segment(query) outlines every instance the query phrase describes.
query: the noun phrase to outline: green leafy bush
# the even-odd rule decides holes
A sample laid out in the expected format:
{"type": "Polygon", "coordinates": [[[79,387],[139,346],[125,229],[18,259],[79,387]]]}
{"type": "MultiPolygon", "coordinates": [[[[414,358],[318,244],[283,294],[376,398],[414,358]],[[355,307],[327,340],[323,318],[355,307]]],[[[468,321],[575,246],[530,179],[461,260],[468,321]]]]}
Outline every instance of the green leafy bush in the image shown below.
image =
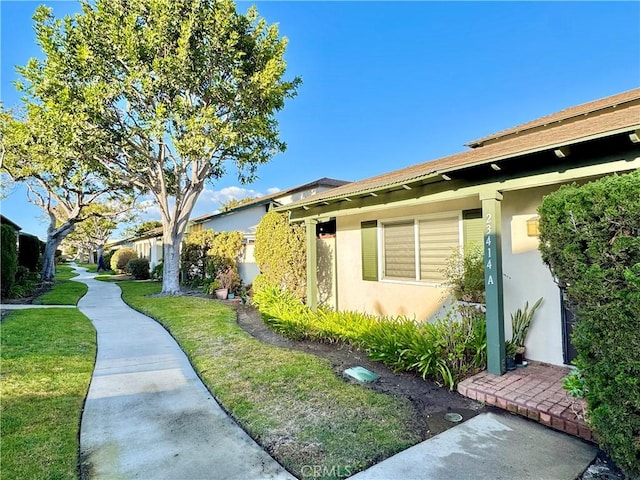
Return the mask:
{"type": "Polygon", "coordinates": [[[17,241],[15,229],[8,225],[0,225],[0,243],[1,257],[0,262],[1,274],[0,283],[1,281],[2,296],[5,297],[10,293],[11,289],[15,282],[15,277],[18,265],[17,248],[17,241]]]}
{"type": "Polygon", "coordinates": [[[111,268],[114,272],[125,273],[125,268],[129,261],[133,259],[138,258],[138,256],[135,250],[129,247],[125,247],[115,251],[111,258],[110,263],[111,268]]]}
{"type": "Polygon", "coordinates": [[[111,261],[112,257],[115,252],[113,251],[103,252],[103,262],[105,266],[106,267],[110,269],[111,269],[111,261]]]}
{"type": "Polygon", "coordinates": [[[446,264],[442,272],[445,278],[444,284],[449,290],[456,300],[478,303],[485,303],[484,255],[483,250],[480,246],[472,246],[462,252],[458,249],[454,249],[446,264]]]}
{"type": "Polygon", "coordinates": [[[151,272],[151,278],[155,280],[162,280],[163,276],[163,263],[162,261],[157,264],[154,267],[151,272]]]}
{"type": "Polygon", "coordinates": [[[414,371],[453,389],[458,381],[486,367],[486,328],[483,313],[475,309],[465,309],[451,313],[448,317],[433,323],[421,323],[405,317],[379,317],[356,312],[339,312],[321,308],[314,312],[307,308],[293,292],[280,290],[275,287],[266,287],[254,293],[254,302],[263,314],[267,323],[278,332],[288,337],[296,339],[306,338],[327,342],[344,342],[365,350],[373,360],[382,362],[398,371],[414,371]]]}
{"type": "Polygon", "coordinates": [[[19,237],[18,260],[19,265],[26,267],[33,272],[37,271],[41,255],[41,242],[38,237],[32,235],[20,234],[19,237]]]}
{"type": "Polygon", "coordinates": [[[608,452],[621,469],[633,479],[640,476],[640,173],[636,171],[626,175],[606,177],[582,186],[572,185],[563,187],[546,197],[539,209],[540,219],[540,249],[543,258],[559,281],[566,289],[577,318],[572,340],[578,353],[577,363],[584,377],[589,422],[601,447],[608,452]]]}
{"type": "Polygon", "coordinates": [[[296,297],[304,301],[306,294],[306,245],[305,230],[303,226],[290,224],[286,215],[271,211],[262,218],[256,230],[255,250],[254,255],[261,274],[254,280],[253,289],[255,293],[263,289],[272,287],[293,292],[296,297]]]}
{"type": "Polygon", "coordinates": [[[186,285],[198,286],[208,282],[204,280],[215,278],[218,273],[231,268],[237,271],[237,261],[242,249],[243,233],[238,231],[226,232],[215,232],[210,229],[192,232],[186,235],[182,245],[181,258],[181,265],[186,285]]]}
{"type": "Polygon", "coordinates": [[[133,258],[127,262],[125,268],[125,272],[132,276],[136,279],[142,280],[150,278],[150,265],[148,259],[144,258],[133,258]]]}

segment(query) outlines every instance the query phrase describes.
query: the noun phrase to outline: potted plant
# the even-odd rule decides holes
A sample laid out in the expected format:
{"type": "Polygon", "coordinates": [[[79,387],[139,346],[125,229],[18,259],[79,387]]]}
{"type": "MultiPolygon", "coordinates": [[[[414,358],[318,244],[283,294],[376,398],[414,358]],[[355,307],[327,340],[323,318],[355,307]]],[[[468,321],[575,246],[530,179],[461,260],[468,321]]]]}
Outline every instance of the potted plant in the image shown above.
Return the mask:
{"type": "Polygon", "coordinates": [[[517,347],[515,343],[511,340],[507,340],[505,343],[505,353],[506,367],[507,371],[511,371],[516,369],[515,354],[516,356],[517,347]]]}
{"type": "Polygon", "coordinates": [[[512,334],[512,341],[516,348],[516,364],[523,365],[526,339],[531,323],[536,311],[544,299],[541,296],[533,305],[530,310],[528,302],[525,303],[524,309],[518,309],[513,313],[511,314],[512,334]]]}
{"type": "Polygon", "coordinates": [[[216,281],[219,285],[219,289],[215,291],[217,299],[226,299],[230,291],[232,291],[240,286],[240,279],[238,273],[232,268],[227,268],[227,269],[219,271],[216,277],[216,281]]]}

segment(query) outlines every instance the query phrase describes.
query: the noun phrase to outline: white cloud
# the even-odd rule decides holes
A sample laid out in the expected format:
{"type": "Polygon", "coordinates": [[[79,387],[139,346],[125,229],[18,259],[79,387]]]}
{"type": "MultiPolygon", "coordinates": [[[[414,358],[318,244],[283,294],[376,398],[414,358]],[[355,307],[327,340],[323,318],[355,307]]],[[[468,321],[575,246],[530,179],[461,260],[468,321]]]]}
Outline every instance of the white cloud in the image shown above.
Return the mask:
{"type": "Polygon", "coordinates": [[[267,189],[267,194],[271,195],[277,193],[281,191],[281,189],[277,187],[272,187],[267,189]]]}

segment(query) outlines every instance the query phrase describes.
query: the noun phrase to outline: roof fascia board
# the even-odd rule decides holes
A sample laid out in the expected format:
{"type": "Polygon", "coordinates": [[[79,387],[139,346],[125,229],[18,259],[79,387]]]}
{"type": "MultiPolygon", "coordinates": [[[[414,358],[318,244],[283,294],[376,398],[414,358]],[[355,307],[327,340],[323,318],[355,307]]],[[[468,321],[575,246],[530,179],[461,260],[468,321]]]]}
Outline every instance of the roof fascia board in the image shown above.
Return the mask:
{"type": "MultiPolygon", "coordinates": [[[[386,210],[390,208],[413,206],[445,201],[462,199],[477,196],[486,191],[495,191],[504,192],[564,183],[592,178],[614,173],[619,173],[640,169],[640,156],[634,156],[629,159],[621,159],[617,156],[611,157],[611,161],[601,163],[596,165],[582,166],[561,171],[557,171],[478,185],[471,185],[429,194],[415,198],[393,200],[387,199],[383,203],[373,204],[360,204],[352,205],[355,201],[348,204],[349,208],[339,209],[330,209],[332,205],[306,210],[289,211],[291,221],[303,221],[309,218],[338,217],[386,210]]],[[[446,182],[450,184],[454,182],[446,182]]]]}

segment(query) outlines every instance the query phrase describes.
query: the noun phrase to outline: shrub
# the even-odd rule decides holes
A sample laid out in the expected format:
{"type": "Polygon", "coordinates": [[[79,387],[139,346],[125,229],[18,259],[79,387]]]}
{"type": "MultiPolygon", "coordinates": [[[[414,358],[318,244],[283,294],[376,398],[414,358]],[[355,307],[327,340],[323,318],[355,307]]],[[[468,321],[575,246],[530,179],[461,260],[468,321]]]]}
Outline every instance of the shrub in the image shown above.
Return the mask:
{"type": "Polygon", "coordinates": [[[112,269],[111,265],[111,261],[112,257],[115,252],[113,251],[103,252],[103,262],[106,268],[112,269]]]}
{"type": "Polygon", "coordinates": [[[205,278],[215,278],[218,273],[229,268],[237,270],[237,259],[240,254],[242,247],[243,234],[238,231],[216,233],[211,229],[188,233],[183,242],[181,254],[181,268],[183,272],[185,283],[191,285],[202,285],[205,278]]]}
{"type": "Polygon", "coordinates": [[[304,301],[306,294],[306,247],[305,230],[303,226],[290,224],[286,215],[271,211],[264,216],[258,225],[256,232],[255,248],[254,255],[261,274],[254,281],[254,291],[272,287],[292,292],[296,297],[304,301]]]}
{"type": "Polygon", "coordinates": [[[155,280],[162,280],[163,276],[163,262],[159,262],[159,263],[155,265],[151,272],[151,278],[155,280]]]}
{"type": "Polygon", "coordinates": [[[144,258],[133,258],[126,263],[125,269],[126,273],[133,276],[136,279],[142,280],[149,279],[150,275],[150,265],[148,259],[144,258]]]}
{"type": "Polygon", "coordinates": [[[446,265],[442,272],[445,278],[444,284],[449,290],[456,300],[478,303],[485,303],[484,257],[482,248],[478,246],[472,246],[463,252],[458,249],[454,249],[448,260],[446,265]]]}
{"type": "Polygon", "coordinates": [[[20,234],[18,238],[19,242],[18,253],[18,261],[19,265],[27,268],[31,271],[34,272],[38,270],[38,265],[41,254],[41,242],[36,236],[24,234],[20,234]]]}
{"type": "Polygon", "coordinates": [[[137,253],[132,248],[127,247],[116,250],[112,256],[110,262],[111,270],[120,273],[124,273],[127,263],[131,260],[138,257],[137,253]]]}
{"type": "Polygon", "coordinates": [[[640,478],[640,227],[640,171],[625,175],[606,177],[582,186],[572,185],[563,187],[546,197],[539,208],[540,220],[540,249],[543,259],[566,289],[577,318],[572,340],[578,354],[577,363],[583,375],[589,422],[600,445],[630,478],[640,478]]]}
{"type": "Polygon", "coordinates": [[[290,291],[283,291],[273,287],[266,287],[254,293],[254,302],[265,317],[265,322],[280,333],[290,338],[299,339],[307,338],[327,342],[345,342],[365,350],[373,360],[381,361],[396,370],[414,371],[452,389],[459,380],[486,367],[486,329],[484,316],[478,309],[464,309],[434,323],[420,323],[405,317],[379,317],[355,312],[337,312],[321,308],[316,312],[311,311],[290,291]]]}
{"type": "Polygon", "coordinates": [[[8,225],[1,225],[0,236],[1,261],[0,265],[1,271],[1,279],[2,297],[9,295],[11,289],[15,282],[15,278],[18,265],[17,248],[17,241],[15,229],[8,225]]]}

